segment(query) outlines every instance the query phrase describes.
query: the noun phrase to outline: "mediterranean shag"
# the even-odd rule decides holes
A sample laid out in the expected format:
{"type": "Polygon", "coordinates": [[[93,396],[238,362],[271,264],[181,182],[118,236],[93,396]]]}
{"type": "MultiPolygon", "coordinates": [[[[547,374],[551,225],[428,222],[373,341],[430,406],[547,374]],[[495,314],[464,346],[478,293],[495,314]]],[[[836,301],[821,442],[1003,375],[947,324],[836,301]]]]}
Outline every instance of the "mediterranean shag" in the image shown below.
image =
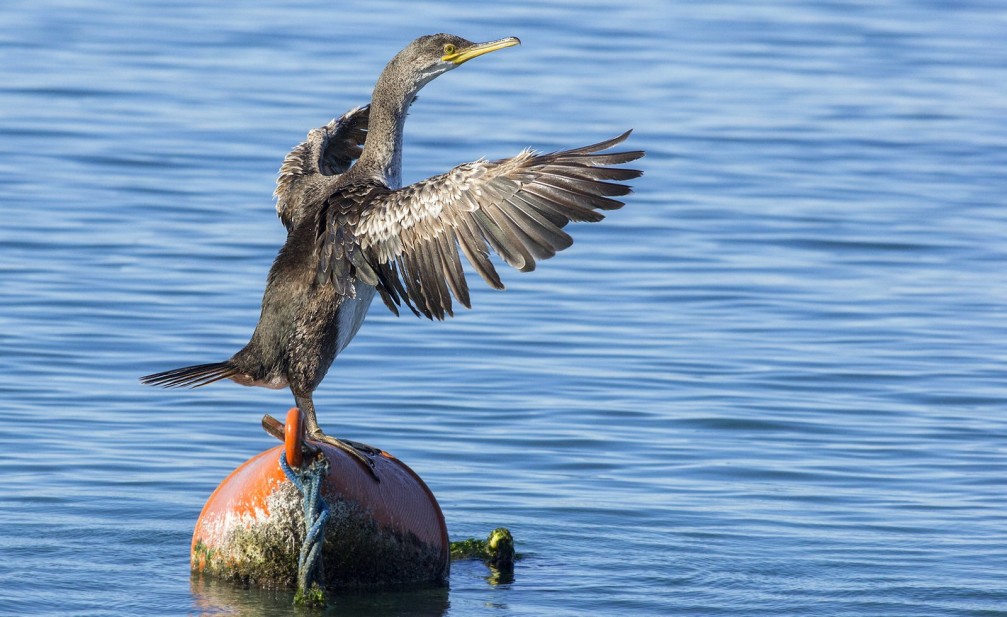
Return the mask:
{"type": "Polygon", "coordinates": [[[199,387],[227,378],[243,385],[290,389],[304,417],[307,434],[346,450],[365,461],[358,450],[371,453],[364,445],[326,436],[318,424],[312,396],[335,358],[358,332],[376,292],[395,315],[404,303],[414,314],[440,320],[452,314],[452,298],[469,309],[470,299],[460,256],[464,255],[476,272],[493,288],[504,288],[488,256],[492,248],[508,264],[522,271],[533,270],[537,260],[547,259],[573,243],[564,228],[569,221],[601,221],[601,210],[616,210],[625,204],[612,198],[628,194],[631,188],[619,182],[639,177],[640,171],[616,167],[644,156],[642,151],[599,153],[624,141],[630,132],[590,146],[543,155],[527,150],[511,158],[464,163],[443,174],[401,188],[402,137],[407,111],[421,88],[436,77],[480,55],[521,43],[514,37],[479,44],[445,33],[416,39],[391,60],[378,78],[370,103],[308,133],[307,139],[286,156],[277,179],[276,211],[289,233],[269,272],[260,318],[249,343],[227,361],[186,367],[145,376],[142,383],[167,387],[199,387]]]}

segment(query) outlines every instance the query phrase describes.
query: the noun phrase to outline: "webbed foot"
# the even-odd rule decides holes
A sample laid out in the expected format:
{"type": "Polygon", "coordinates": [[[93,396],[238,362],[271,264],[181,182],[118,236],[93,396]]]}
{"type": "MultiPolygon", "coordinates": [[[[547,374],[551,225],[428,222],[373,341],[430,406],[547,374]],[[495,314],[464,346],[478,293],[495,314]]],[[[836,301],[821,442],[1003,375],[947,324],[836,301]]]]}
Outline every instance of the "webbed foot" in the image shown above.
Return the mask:
{"type": "Polygon", "coordinates": [[[375,465],[371,457],[381,454],[381,450],[360,442],[337,438],[327,435],[319,429],[310,434],[310,439],[325,443],[342,450],[353,457],[367,469],[375,481],[380,482],[380,478],[376,475],[375,465]]]}

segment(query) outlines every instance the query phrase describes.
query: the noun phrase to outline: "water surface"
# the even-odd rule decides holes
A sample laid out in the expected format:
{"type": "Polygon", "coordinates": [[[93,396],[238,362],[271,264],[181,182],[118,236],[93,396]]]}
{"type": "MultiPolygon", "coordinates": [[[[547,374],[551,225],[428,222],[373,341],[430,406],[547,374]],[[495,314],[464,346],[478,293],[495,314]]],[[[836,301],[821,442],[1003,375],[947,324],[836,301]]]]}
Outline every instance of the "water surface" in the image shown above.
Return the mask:
{"type": "Polygon", "coordinates": [[[367,100],[374,79],[390,56],[417,35],[447,30],[477,41],[517,35],[524,44],[470,63],[425,88],[407,123],[405,180],[417,180],[472,159],[583,145],[635,128],[629,145],[649,151],[629,205],[598,225],[575,225],[576,245],[527,276],[501,267],[509,291],[500,294],[472,280],[474,310],[442,324],[390,316],[379,303],[315,396],[322,424],[333,432],[384,447],[414,467],[437,495],[456,540],[507,525],[525,554],[512,583],[492,586],[481,563],[455,563],[448,589],[340,597],[331,613],[362,615],[987,615],[1007,613],[1006,427],[1007,248],[1007,8],[987,2],[670,3],[514,2],[503,8],[438,3],[132,3],[45,0],[6,7],[0,25],[0,394],[0,615],[289,615],[290,595],[189,579],[189,537],[203,501],[230,469],[273,444],[257,425],[261,413],[284,414],[290,394],[224,384],[189,393],[141,388],[139,374],[225,358],[243,345],[255,324],[266,272],[284,237],[270,198],[278,163],[308,130],[367,100]]]}

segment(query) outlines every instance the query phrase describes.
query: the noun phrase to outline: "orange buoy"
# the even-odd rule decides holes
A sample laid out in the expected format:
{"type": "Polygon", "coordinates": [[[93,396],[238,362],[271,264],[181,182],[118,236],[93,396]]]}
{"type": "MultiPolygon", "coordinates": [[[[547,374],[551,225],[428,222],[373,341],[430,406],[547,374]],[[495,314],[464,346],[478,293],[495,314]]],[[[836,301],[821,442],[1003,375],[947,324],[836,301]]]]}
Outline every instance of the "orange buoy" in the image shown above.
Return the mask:
{"type": "Polygon", "coordinates": [[[425,583],[438,584],[445,582],[450,566],[450,549],[444,517],[430,489],[408,466],[386,452],[368,457],[374,467],[370,468],[348,452],[325,443],[305,439],[297,408],[290,411],[283,433],[285,443],[251,458],[232,472],[209,497],[196,523],[191,546],[191,565],[194,573],[202,573],[264,587],[293,588],[298,580],[299,554],[311,523],[305,524],[305,498],[281,467],[280,458],[283,452],[291,468],[305,468],[316,460],[328,467],[321,480],[320,492],[327,505],[328,519],[323,524],[320,563],[315,581],[322,587],[331,589],[425,583]]]}

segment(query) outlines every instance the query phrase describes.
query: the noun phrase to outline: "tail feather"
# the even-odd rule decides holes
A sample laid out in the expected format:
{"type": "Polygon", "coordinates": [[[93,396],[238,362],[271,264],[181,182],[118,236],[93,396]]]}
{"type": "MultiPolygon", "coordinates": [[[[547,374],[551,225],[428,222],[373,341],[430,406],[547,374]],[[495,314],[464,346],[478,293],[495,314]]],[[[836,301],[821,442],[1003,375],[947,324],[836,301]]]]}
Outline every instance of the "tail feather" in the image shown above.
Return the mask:
{"type": "Polygon", "coordinates": [[[229,378],[239,373],[238,369],[229,361],[203,364],[180,368],[149,375],[139,378],[142,384],[168,388],[187,387],[194,388],[207,385],[220,380],[229,378]]]}

